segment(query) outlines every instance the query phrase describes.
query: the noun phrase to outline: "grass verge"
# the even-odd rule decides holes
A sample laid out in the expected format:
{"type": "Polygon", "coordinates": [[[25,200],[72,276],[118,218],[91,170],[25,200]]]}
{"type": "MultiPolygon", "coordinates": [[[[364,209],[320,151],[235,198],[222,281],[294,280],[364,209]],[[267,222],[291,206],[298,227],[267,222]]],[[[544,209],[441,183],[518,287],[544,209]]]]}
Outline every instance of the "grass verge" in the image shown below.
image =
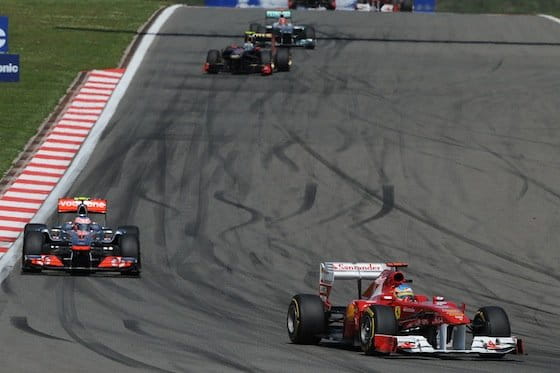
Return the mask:
{"type": "Polygon", "coordinates": [[[79,71],[101,68],[109,68],[116,67],[126,48],[133,38],[137,30],[159,6],[169,5],[180,1],[151,0],[1,0],[0,15],[9,16],[9,53],[20,54],[20,83],[0,83],[0,176],[5,173],[30,137],[34,135],[38,127],[53,109],[79,71]]]}

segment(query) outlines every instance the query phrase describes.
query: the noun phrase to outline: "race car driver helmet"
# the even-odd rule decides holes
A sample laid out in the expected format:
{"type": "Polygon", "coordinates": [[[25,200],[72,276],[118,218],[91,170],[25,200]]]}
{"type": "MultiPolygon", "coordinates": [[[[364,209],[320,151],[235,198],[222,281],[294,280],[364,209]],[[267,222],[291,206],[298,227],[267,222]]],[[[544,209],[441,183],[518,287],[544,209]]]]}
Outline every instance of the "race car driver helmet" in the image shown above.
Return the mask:
{"type": "Polygon", "coordinates": [[[414,293],[411,287],[405,284],[401,284],[394,288],[394,294],[395,298],[402,300],[407,300],[411,301],[414,300],[414,293]]]}
{"type": "Polygon", "coordinates": [[[283,16],[278,19],[278,23],[280,26],[284,26],[288,25],[288,21],[286,17],[285,19],[285,17],[283,17],[283,16]]]}
{"type": "Polygon", "coordinates": [[[81,216],[76,217],[73,222],[73,229],[76,231],[89,231],[92,223],[91,219],[89,217],[81,215],[81,216]]]}

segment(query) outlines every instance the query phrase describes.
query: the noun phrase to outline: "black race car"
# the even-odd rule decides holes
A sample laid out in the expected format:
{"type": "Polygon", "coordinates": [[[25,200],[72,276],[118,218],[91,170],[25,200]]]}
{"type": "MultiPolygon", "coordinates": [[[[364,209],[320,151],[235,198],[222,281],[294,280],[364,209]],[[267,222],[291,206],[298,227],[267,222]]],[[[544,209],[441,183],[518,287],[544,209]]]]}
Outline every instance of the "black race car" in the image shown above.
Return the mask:
{"type": "Polygon", "coordinates": [[[329,10],[336,10],[336,0],[288,0],[288,9],[297,9],[298,7],[313,8],[318,8],[323,7],[329,10]]]}
{"type": "Polygon", "coordinates": [[[107,212],[107,201],[103,199],[91,199],[84,196],[74,198],[61,198],[58,202],[58,213],[73,213],[77,215],[71,220],[50,228],[45,224],[28,223],[25,227],[21,270],[25,273],[47,270],[54,270],[76,273],[113,272],[129,275],[139,276],[141,267],[139,236],[139,229],[135,226],[121,226],[114,230],[91,220],[90,214],[100,214],[104,216],[107,212]]]}
{"type": "Polygon", "coordinates": [[[289,48],[276,48],[273,43],[272,48],[264,48],[259,45],[265,44],[264,40],[272,40],[272,34],[258,34],[250,32],[246,34],[244,46],[240,46],[233,44],[221,50],[212,50],[208,51],[206,62],[204,65],[204,71],[210,74],[215,74],[220,72],[243,73],[260,73],[263,75],[270,75],[275,71],[289,71],[292,63],[291,54],[289,48]]]}
{"type": "Polygon", "coordinates": [[[303,47],[309,49],[314,49],[316,45],[316,35],[314,27],[309,25],[296,25],[292,23],[292,15],[290,10],[267,10],[265,17],[265,24],[251,23],[249,27],[250,32],[255,32],[261,34],[268,33],[272,34],[277,47],[303,47]]]}

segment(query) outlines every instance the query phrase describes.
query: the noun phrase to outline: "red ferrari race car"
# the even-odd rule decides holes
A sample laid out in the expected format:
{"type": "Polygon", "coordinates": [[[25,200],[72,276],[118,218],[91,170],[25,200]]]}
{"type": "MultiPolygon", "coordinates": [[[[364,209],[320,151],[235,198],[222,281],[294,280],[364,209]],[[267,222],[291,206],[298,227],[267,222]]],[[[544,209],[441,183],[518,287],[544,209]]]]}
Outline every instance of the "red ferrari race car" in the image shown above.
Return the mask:
{"type": "Polygon", "coordinates": [[[65,214],[72,213],[76,216],[71,220],[50,228],[43,224],[30,223],[25,226],[22,259],[22,272],[40,272],[44,270],[55,270],[76,273],[114,272],[135,276],[139,275],[141,267],[139,237],[139,229],[135,226],[120,226],[115,231],[90,219],[92,214],[99,214],[105,217],[107,210],[107,201],[103,199],[91,199],[87,197],[77,197],[75,198],[61,198],[58,202],[58,214],[65,214]]]}
{"type": "Polygon", "coordinates": [[[355,263],[325,262],[320,265],[319,295],[299,294],[292,297],[287,314],[287,329],[291,342],[299,344],[317,344],[323,339],[361,347],[366,354],[417,353],[441,355],[475,353],[483,357],[502,357],[507,354],[524,353],[522,340],[512,336],[508,316],[502,308],[493,306],[479,308],[471,321],[465,314],[465,304],[460,306],[440,296],[429,297],[425,295],[414,294],[410,282],[398,268],[407,267],[407,263],[355,263]],[[346,306],[334,306],[329,300],[335,280],[357,280],[358,297],[346,306]],[[362,292],[362,280],[372,280],[371,284],[362,292]],[[472,338],[467,338],[468,331],[472,338]]]}

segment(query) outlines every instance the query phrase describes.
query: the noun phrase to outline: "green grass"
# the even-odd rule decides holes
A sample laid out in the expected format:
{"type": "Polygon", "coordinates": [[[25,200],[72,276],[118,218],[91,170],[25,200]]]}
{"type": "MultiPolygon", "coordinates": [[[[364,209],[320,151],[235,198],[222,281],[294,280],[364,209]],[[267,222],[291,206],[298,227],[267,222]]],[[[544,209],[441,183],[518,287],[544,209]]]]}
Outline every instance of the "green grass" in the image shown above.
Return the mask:
{"type": "Polygon", "coordinates": [[[0,0],[0,15],[7,15],[9,19],[9,53],[20,54],[20,83],[0,83],[0,175],[4,174],[30,137],[35,134],[38,127],[53,109],[79,71],[101,68],[117,67],[125,49],[132,39],[135,32],[159,6],[179,2],[162,0],[0,0]],[[117,32],[106,32],[112,30],[120,30],[117,32]]]}

